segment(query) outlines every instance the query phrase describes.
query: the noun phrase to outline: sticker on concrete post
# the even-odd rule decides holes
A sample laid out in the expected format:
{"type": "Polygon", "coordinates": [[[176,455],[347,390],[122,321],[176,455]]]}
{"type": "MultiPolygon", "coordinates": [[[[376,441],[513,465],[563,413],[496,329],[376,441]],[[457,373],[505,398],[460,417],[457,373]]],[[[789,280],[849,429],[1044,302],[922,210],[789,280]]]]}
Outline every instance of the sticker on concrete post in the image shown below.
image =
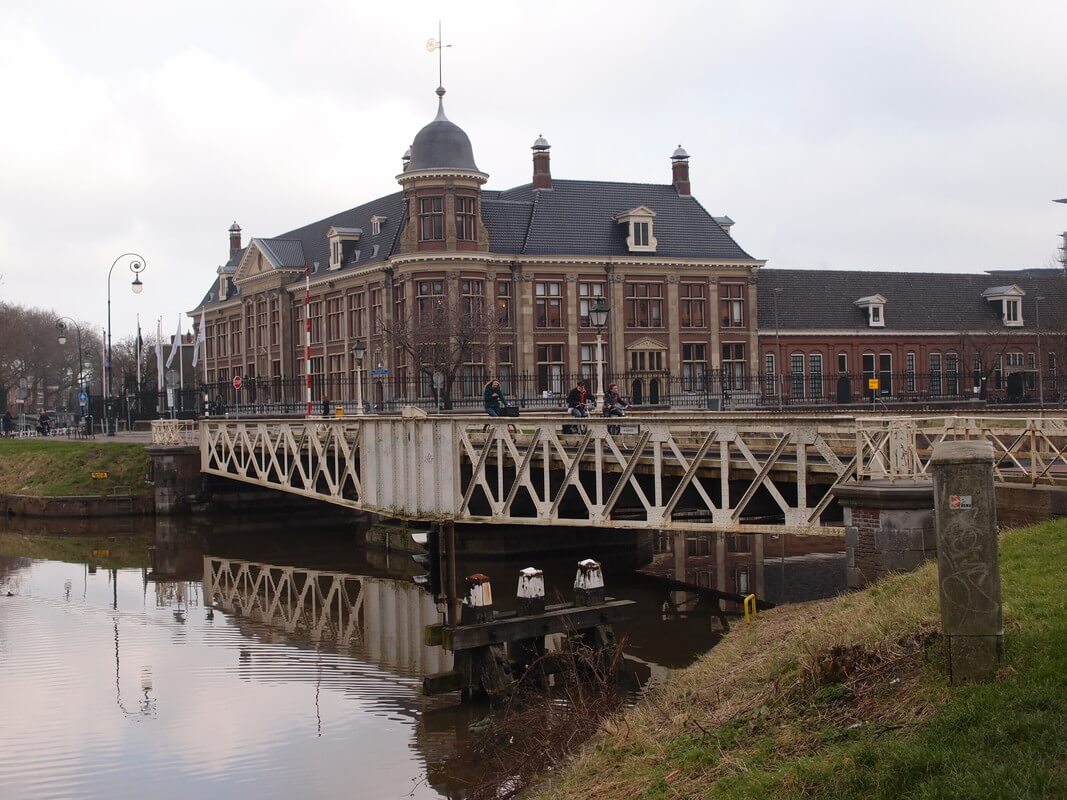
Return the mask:
{"type": "Polygon", "coordinates": [[[949,508],[952,510],[969,510],[973,508],[973,502],[972,495],[950,495],[949,500],[949,508]]]}

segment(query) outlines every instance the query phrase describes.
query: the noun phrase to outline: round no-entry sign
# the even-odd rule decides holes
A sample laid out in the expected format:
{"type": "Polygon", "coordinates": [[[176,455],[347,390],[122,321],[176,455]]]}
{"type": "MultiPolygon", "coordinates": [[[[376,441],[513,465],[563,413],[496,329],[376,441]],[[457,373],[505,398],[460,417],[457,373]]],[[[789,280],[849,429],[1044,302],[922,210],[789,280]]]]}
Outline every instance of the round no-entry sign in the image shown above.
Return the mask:
{"type": "Polygon", "coordinates": [[[234,388],[238,390],[242,387],[242,377],[239,375],[234,375],[232,383],[234,388]]]}

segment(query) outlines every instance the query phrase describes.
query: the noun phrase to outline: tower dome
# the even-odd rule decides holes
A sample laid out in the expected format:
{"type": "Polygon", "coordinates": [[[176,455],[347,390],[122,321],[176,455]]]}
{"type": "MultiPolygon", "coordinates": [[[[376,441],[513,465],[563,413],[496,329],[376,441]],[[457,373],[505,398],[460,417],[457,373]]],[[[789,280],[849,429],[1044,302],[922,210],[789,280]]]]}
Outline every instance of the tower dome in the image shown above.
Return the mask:
{"type": "Polygon", "coordinates": [[[443,109],[444,88],[439,86],[436,92],[439,98],[438,112],[434,120],[420,130],[415,137],[410,150],[411,156],[406,171],[452,169],[479,172],[474,160],[472,146],[469,138],[463,130],[447,118],[443,109]]]}

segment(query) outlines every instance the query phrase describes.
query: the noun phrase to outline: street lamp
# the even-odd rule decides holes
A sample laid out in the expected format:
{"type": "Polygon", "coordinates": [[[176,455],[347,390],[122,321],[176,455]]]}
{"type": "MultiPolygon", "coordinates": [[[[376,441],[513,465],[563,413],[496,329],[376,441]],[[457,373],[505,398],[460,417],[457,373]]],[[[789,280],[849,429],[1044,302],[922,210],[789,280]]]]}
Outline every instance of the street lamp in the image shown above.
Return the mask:
{"type": "Polygon", "coordinates": [[[113,417],[114,407],[113,396],[111,326],[111,279],[113,271],[116,265],[125,258],[132,258],[128,265],[130,270],[135,276],[130,286],[134,294],[140,294],[144,288],[139,276],[145,269],[145,259],[136,253],[125,253],[116,258],[108,272],[107,291],[107,362],[105,366],[107,373],[107,406],[105,416],[107,420],[107,435],[114,436],[116,423],[113,417]]]}
{"type": "Polygon", "coordinates": [[[66,331],[67,327],[64,321],[67,321],[75,326],[77,337],[78,369],[77,379],[79,394],[79,406],[85,405],[81,402],[81,395],[83,391],[83,380],[84,376],[83,363],[83,352],[80,327],[76,321],[69,317],[60,317],[56,322],[56,327],[58,331],[58,344],[65,345],[67,340],[66,331]]]}
{"type": "Polygon", "coordinates": [[[1037,361],[1036,365],[1038,374],[1039,408],[1043,409],[1044,402],[1043,393],[1043,383],[1042,366],[1043,360],[1041,346],[1041,322],[1040,313],[1041,303],[1046,297],[1038,295],[1035,299],[1036,322],[1037,332],[1037,361]]]}
{"type": "Polygon", "coordinates": [[[603,330],[607,320],[610,309],[603,296],[597,296],[593,300],[589,310],[590,323],[595,327],[597,332],[596,341],[596,379],[597,383],[594,404],[594,408],[602,408],[604,396],[603,375],[603,330]]]}
{"type": "Polygon", "coordinates": [[[356,415],[360,416],[364,415],[364,406],[362,386],[362,361],[366,351],[366,344],[360,339],[355,342],[352,347],[352,352],[356,369],[356,388],[357,408],[356,415]]]}

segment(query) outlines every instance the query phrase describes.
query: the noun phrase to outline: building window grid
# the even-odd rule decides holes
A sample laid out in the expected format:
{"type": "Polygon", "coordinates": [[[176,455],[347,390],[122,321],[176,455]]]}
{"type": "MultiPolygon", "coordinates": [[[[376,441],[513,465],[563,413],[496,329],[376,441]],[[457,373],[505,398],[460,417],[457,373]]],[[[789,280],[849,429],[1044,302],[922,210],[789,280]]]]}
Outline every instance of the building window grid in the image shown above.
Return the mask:
{"type": "Polygon", "coordinates": [[[809,394],[811,400],[820,401],[824,398],[823,375],[823,359],[821,354],[815,353],[809,354],[809,394]]]}
{"type": "Polygon", "coordinates": [[[348,313],[348,328],[349,336],[353,338],[360,338],[366,336],[366,294],[362,290],[349,295],[347,299],[348,313]]]}
{"type": "Polygon", "coordinates": [[[741,343],[724,343],[721,348],[722,360],[722,379],[723,389],[744,389],[746,369],[745,360],[745,345],[741,343]]]}
{"type": "Polygon", "coordinates": [[[739,283],[722,283],[719,287],[721,313],[721,328],[744,328],[744,285],[739,283]]]}
{"type": "Polygon", "coordinates": [[[683,343],[681,347],[682,391],[695,392],[702,391],[706,385],[706,372],[707,368],[706,345],[702,343],[683,343]]]}
{"type": "Polygon", "coordinates": [[[269,345],[276,346],[281,344],[280,327],[281,327],[280,304],[278,298],[271,298],[270,303],[270,336],[269,345]]]}
{"type": "Polygon", "coordinates": [[[765,353],[764,358],[764,394],[771,395],[775,393],[776,370],[776,359],[774,353],[765,353]]]}
{"type": "Polygon", "coordinates": [[[544,329],[562,328],[562,284],[557,281],[544,281],[535,283],[535,319],[536,327],[544,329]]]}
{"type": "Polygon", "coordinates": [[[419,197],[419,225],[420,241],[440,241],[444,240],[443,223],[443,197],[439,196],[419,197]]]}
{"type": "Polygon", "coordinates": [[[701,328],[706,326],[705,311],[705,296],[706,286],[702,283],[682,283],[680,289],[680,312],[681,318],[680,325],[684,328],[701,328]]]}
{"type": "Polygon", "coordinates": [[[563,390],[564,360],[563,354],[564,346],[560,344],[539,344],[537,348],[537,369],[538,391],[556,394],[561,394],[563,390]]]}
{"type": "Polygon", "coordinates": [[[957,353],[950,352],[945,355],[946,377],[946,386],[947,394],[951,396],[957,396],[959,393],[959,358],[957,353]]]}
{"type": "Polygon", "coordinates": [[[511,311],[512,293],[512,286],[510,280],[504,279],[496,281],[497,323],[502,327],[507,328],[511,327],[512,323],[511,311]]]}
{"type": "Polygon", "coordinates": [[[370,322],[372,329],[372,333],[377,335],[382,333],[384,321],[383,316],[383,294],[380,288],[372,289],[370,294],[371,306],[371,315],[370,322]]]}
{"type": "Polygon", "coordinates": [[[455,200],[456,214],[456,235],[458,241],[477,241],[476,216],[476,200],[472,197],[457,196],[455,200]]]}
{"type": "Polygon", "coordinates": [[[241,333],[240,317],[235,317],[230,319],[230,344],[231,354],[235,356],[240,355],[241,333]]]}
{"type": "Polygon", "coordinates": [[[328,341],[337,341],[343,339],[343,299],[340,297],[328,298],[326,302],[327,322],[327,335],[328,341]]]}
{"type": "Polygon", "coordinates": [[[662,305],[663,287],[662,283],[626,283],[626,327],[631,328],[658,328],[663,327],[662,305]]]}
{"type": "Polygon", "coordinates": [[[942,357],[940,353],[933,352],[929,354],[929,392],[931,396],[941,396],[943,392],[942,377],[942,357]]]}
{"type": "Polygon", "coordinates": [[[792,353],[790,359],[791,398],[796,400],[800,400],[804,399],[804,355],[801,353],[792,353]]]}
{"type": "Polygon", "coordinates": [[[600,297],[604,297],[605,284],[601,282],[595,282],[581,281],[578,286],[579,292],[579,326],[583,328],[591,328],[593,327],[589,312],[594,298],[600,297]]]}
{"type": "Polygon", "coordinates": [[[471,318],[477,317],[481,314],[484,304],[485,282],[480,279],[463,279],[460,285],[464,311],[471,318]]]}
{"type": "Polygon", "coordinates": [[[908,351],[905,356],[905,388],[908,393],[914,393],[916,389],[916,356],[915,352],[908,351]]]}

